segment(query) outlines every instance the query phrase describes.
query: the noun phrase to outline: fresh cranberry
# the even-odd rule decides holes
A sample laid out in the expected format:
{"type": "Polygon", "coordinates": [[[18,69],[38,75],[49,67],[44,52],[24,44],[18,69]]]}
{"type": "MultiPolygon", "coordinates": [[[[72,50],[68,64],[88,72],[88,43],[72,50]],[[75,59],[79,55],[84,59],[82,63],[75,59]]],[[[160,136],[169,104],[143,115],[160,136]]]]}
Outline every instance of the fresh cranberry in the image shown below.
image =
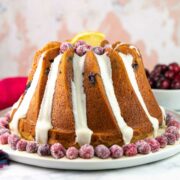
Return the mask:
{"type": "Polygon", "coordinates": [[[150,74],[149,70],[145,68],[145,72],[148,79],[149,78],[150,74]]]}
{"type": "Polygon", "coordinates": [[[169,89],[171,84],[170,85],[170,81],[166,79],[166,80],[161,81],[160,87],[162,88],[160,89],[169,89]]]}
{"type": "Polygon", "coordinates": [[[175,74],[174,71],[170,70],[168,71],[166,71],[164,75],[166,78],[170,79],[170,80],[174,78],[175,74]]]}
{"type": "Polygon", "coordinates": [[[174,80],[176,81],[180,81],[180,71],[179,73],[175,75],[174,80]]]}
{"type": "Polygon", "coordinates": [[[173,82],[171,84],[171,88],[174,89],[180,89],[180,80],[173,80],[173,82]]]}
{"type": "Polygon", "coordinates": [[[171,65],[170,63],[168,67],[170,71],[171,69],[174,73],[178,73],[180,70],[180,68],[178,64],[176,63],[171,63],[171,65]]]}

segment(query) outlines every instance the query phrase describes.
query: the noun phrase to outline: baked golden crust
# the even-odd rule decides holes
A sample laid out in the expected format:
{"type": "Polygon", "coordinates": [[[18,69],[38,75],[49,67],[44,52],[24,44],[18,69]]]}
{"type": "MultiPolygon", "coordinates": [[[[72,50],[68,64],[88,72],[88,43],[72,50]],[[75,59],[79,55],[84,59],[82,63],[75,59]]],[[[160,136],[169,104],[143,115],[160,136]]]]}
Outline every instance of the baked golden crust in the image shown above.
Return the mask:
{"type": "MultiPolygon", "coordinates": [[[[160,124],[162,123],[162,113],[153,95],[149,84],[145,74],[142,58],[138,50],[127,44],[122,44],[119,42],[113,44],[113,48],[109,48],[106,52],[109,56],[112,69],[112,78],[115,94],[121,110],[121,114],[128,126],[132,127],[134,131],[132,142],[151,136],[153,131],[152,126],[137,97],[131,84],[125,67],[120,56],[118,54],[119,51],[125,54],[131,54],[134,58],[133,63],[135,68],[134,70],[139,88],[150,114],[158,119],[160,124]]],[[[96,57],[92,51],[88,51],[86,54],[84,67],[83,80],[83,85],[86,96],[86,102],[87,124],[88,126],[93,132],[91,140],[91,144],[95,146],[99,144],[103,144],[109,147],[114,144],[124,145],[122,134],[117,123],[108,100],[106,94],[101,75],[99,66],[96,57]],[[93,75],[93,80],[90,79],[90,75],[93,75]]],[[[60,141],[66,148],[72,146],[80,146],[76,143],[75,124],[72,103],[72,94],[71,83],[73,79],[73,61],[74,51],[69,48],[62,56],[61,62],[58,68],[58,74],[53,98],[52,113],[51,115],[53,128],[48,131],[48,143],[53,144],[60,141]]],[[[25,118],[20,119],[19,124],[19,131],[22,137],[28,140],[35,140],[35,128],[48,77],[48,71],[54,58],[59,54],[60,42],[50,42],[35,54],[32,67],[28,79],[29,84],[32,80],[42,53],[45,53],[42,66],[41,72],[37,86],[29,107],[27,114],[25,118]]],[[[104,41],[101,45],[105,45],[108,41],[104,41]]],[[[14,108],[11,119],[16,111],[14,108]]]]}

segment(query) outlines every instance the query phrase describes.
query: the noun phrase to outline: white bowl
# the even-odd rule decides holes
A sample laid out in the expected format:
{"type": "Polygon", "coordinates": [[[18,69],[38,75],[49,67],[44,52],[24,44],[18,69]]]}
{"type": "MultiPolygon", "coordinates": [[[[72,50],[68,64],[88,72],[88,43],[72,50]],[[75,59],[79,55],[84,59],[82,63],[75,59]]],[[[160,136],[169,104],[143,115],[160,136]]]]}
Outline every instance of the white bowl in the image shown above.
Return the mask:
{"type": "Polygon", "coordinates": [[[153,89],[153,92],[159,104],[160,105],[168,109],[177,110],[175,111],[180,111],[180,92],[179,88],[178,90],[169,90],[157,89],[153,89]]]}

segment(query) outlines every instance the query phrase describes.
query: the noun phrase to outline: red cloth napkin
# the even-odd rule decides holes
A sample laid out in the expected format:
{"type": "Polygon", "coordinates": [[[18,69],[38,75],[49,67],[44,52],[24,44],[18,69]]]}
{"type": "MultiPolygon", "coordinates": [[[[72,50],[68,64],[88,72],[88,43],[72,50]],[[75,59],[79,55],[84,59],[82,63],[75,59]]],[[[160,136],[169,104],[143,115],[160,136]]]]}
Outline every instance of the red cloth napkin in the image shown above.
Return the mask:
{"type": "Polygon", "coordinates": [[[28,77],[11,77],[13,78],[8,78],[0,80],[0,110],[7,108],[13,105],[19,98],[24,91],[25,89],[27,78],[28,77]]]}

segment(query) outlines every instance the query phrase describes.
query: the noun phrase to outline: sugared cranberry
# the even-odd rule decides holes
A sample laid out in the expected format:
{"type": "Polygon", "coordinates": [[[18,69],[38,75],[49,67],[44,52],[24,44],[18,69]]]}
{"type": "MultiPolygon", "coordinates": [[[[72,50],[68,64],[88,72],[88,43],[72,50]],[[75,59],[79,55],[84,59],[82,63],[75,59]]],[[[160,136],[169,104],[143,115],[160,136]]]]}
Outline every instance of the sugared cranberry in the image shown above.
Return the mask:
{"type": "Polygon", "coordinates": [[[96,54],[100,55],[104,54],[105,50],[103,47],[94,47],[93,50],[96,54]]]}
{"type": "Polygon", "coordinates": [[[16,145],[16,149],[19,151],[26,151],[27,141],[23,139],[21,139],[21,141],[20,139],[16,145]]]}
{"type": "Polygon", "coordinates": [[[94,150],[93,146],[86,144],[80,147],[82,148],[79,149],[79,153],[80,157],[84,159],[88,159],[93,158],[94,154],[94,150]]]}
{"type": "Polygon", "coordinates": [[[123,146],[124,155],[127,156],[135,156],[137,153],[137,148],[135,144],[128,144],[123,146]]]}
{"type": "Polygon", "coordinates": [[[8,138],[10,134],[7,132],[6,132],[1,135],[0,136],[0,144],[8,144],[8,138]]]}
{"type": "Polygon", "coordinates": [[[5,116],[6,117],[8,122],[10,121],[10,117],[11,111],[10,111],[6,113],[5,116]]]}
{"type": "Polygon", "coordinates": [[[140,140],[136,142],[137,150],[139,154],[149,154],[151,152],[151,148],[149,144],[145,141],[144,140],[140,140]]]}
{"type": "Polygon", "coordinates": [[[77,55],[82,56],[88,51],[89,51],[93,48],[91,46],[84,44],[85,45],[81,45],[76,48],[75,51],[77,55]]]}
{"type": "Polygon", "coordinates": [[[110,152],[109,148],[108,148],[104,145],[99,145],[95,147],[95,152],[96,156],[102,159],[105,159],[110,157],[110,152]]]}
{"type": "Polygon", "coordinates": [[[19,136],[12,134],[11,133],[8,137],[8,143],[13,150],[16,150],[16,145],[19,140],[20,140],[19,136]]]}
{"type": "Polygon", "coordinates": [[[174,126],[170,126],[166,129],[166,133],[170,133],[175,135],[177,141],[179,139],[180,135],[178,128],[174,126]]]}
{"type": "Polygon", "coordinates": [[[63,53],[68,50],[68,49],[73,48],[72,44],[68,42],[63,42],[60,46],[60,52],[63,53]]]}
{"type": "Polygon", "coordinates": [[[172,145],[175,144],[176,140],[176,136],[174,134],[168,133],[166,133],[163,135],[167,137],[167,143],[168,145],[172,145]]]}
{"type": "Polygon", "coordinates": [[[37,142],[33,141],[29,141],[28,143],[27,141],[26,151],[29,153],[36,153],[38,148],[38,146],[37,142]]]}
{"type": "Polygon", "coordinates": [[[118,145],[113,145],[110,147],[111,157],[114,158],[119,158],[123,156],[123,148],[118,145]]]}
{"type": "Polygon", "coordinates": [[[1,135],[7,132],[8,133],[10,133],[9,129],[5,128],[0,128],[0,135],[1,135]]]}
{"type": "Polygon", "coordinates": [[[78,158],[79,152],[77,148],[73,147],[69,147],[66,152],[66,157],[69,159],[74,159],[78,158]]]}
{"type": "Polygon", "coordinates": [[[85,41],[81,40],[77,41],[74,45],[75,50],[76,48],[82,45],[85,45],[87,43],[85,41]]]}
{"type": "MultiPolygon", "coordinates": [[[[168,124],[171,120],[175,120],[174,114],[170,113],[170,112],[166,113],[166,124],[168,124]]],[[[180,124],[179,124],[180,125],[180,124]]],[[[171,126],[171,125],[170,125],[171,126]]],[[[180,127],[180,126],[179,126],[180,127]]]]}
{"type": "Polygon", "coordinates": [[[168,127],[173,126],[174,126],[179,129],[180,129],[180,122],[176,121],[178,120],[171,119],[173,120],[169,120],[167,124],[168,127]]]}
{"type": "Polygon", "coordinates": [[[159,64],[155,66],[154,70],[157,72],[158,72],[162,73],[167,71],[168,70],[168,66],[164,64],[159,64]]]}
{"type": "Polygon", "coordinates": [[[50,146],[47,144],[42,144],[38,146],[38,148],[37,152],[39,156],[49,156],[51,154],[50,151],[50,146]]]}
{"type": "Polygon", "coordinates": [[[161,148],[167,147],[166,146],[168,142],[167,141],[167,137],[163,135],[159,136],[155,138],[159,143],[160,145],[160,149],[161,148]]]}
{"type": "Polygon", "coordinates": [[[151,149],[152,152],[156,152],[159,151],[160,147],[160,146],[159,142],[155,139],[151,138],[152,139],[148,138],[150,139],[145,139],[146,142],[150,145],[151,149]]]}
{"type": "Polygon", "coordinates": [[[173,71],[174,73],[178,73],[180,70],[180,68],[178,64],[176,63],[171,63],[170,65],[169,63],[169,67],[168,65],[169,70],[173,71]]]}
{"type": "Polygon", "coordinates": [[[174,89],[180,89],[180,80],[173,80],[171,84],[171,88],[174,89]]]}
{"type": "Polygon", "coordinates": [[[66,151],[62,144],[58,143],[56,143],[52,145],[50,149],[51,153],[52,156],[57,159],[61,158],[65,156],[66,151]]]}
{"type": "Polygon", "coordinates": [[[1,117],[0,120],[0,127],[2,127],[7,128],[8,126],[8,118],[6,117],[1,117]]]}

